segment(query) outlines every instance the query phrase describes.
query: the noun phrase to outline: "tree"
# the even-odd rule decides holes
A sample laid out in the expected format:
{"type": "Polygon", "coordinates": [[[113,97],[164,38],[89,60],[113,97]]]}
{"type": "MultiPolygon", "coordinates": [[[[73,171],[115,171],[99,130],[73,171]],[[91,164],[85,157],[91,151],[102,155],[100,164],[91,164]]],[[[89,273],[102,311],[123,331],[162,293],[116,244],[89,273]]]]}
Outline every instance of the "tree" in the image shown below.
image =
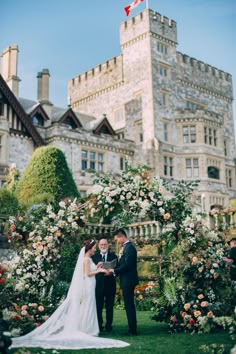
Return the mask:
{"type": "Polygon", "coordinates": [[[29,206],[46,202],[57,203],[65,198],[74,198],[80,196],[77,188],[67,164],[65,157],[62,151],[55,147],[51,146],[37,148],[18,184],[16,191],[19,203],[23,206],[29,206]]]}

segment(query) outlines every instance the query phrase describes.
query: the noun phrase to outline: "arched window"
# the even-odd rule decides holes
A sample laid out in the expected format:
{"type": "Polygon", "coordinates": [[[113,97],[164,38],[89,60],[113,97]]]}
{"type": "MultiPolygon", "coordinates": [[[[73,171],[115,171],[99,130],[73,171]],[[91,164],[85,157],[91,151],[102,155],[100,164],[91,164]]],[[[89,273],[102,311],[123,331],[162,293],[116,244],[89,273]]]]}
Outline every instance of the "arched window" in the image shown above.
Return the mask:
{"type": "Polygon", "coordinates": [[[209,166],[208,169],[208,178],[219,179],[220,179],[220,174],[219,169],[213,166],[209,166]]]}

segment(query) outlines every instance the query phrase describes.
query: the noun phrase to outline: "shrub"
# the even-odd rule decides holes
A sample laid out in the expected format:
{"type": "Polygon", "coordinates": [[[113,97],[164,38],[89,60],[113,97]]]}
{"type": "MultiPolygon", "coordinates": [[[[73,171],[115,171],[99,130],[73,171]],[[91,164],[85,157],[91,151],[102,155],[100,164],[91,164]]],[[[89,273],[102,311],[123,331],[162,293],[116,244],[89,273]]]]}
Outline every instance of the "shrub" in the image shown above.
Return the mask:
{"type": "Polygon", "coordinates": [[[20,205],[30,206],[34,204],[38,204],[44,202],[52,202],[57,203],[65,198],[69,197],[73,198],[79,196],[79,194],[71,173],[69,169],[63,152],[55,147],[51,146],[37,148],[36,149],[23,175],[18,184],[16,191],[20,205]]]}

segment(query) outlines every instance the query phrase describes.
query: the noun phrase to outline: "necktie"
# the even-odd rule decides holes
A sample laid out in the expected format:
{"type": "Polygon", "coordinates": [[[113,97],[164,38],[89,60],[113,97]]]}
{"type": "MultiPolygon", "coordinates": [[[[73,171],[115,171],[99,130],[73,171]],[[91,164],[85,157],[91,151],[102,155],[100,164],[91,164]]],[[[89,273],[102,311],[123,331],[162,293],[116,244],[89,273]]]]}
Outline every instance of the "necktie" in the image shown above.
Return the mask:
{"type": "Polygon", "coordinates": [[[105,255],[102,255],[102,261],[105,262],[105,255]]]}

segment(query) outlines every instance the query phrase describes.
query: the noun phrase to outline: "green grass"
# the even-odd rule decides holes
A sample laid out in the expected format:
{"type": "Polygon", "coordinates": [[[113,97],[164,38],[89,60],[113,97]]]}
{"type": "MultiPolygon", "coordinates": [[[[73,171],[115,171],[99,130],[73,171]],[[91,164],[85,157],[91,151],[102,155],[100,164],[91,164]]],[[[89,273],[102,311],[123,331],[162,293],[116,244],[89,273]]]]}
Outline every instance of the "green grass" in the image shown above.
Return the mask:
{"type": "MultiPolygon", "coordinates": [[[[167,325],[156,322],[150,319],[151,313],[149,312],[137,312],[138,326],[138,331],[139,335],[136,337],[125,336],[124,334],[127,329],[127,322],[124,310],[116,310],[114,315],[113,330],[109,335],[107,333],[104,337],[123,340],[131,344],[129,347],[122,348],[79,350],[57,350],[58,353],[63,354],[87,353],[90,354],[123,353],[127,354],[131,353],[140,354],[150,353],[163,354],[196,354],[205,353],[198,347],[205,345],[218,344],[218,349],[216,350],[207,351],[207,353],[220,353],[229,354],[234,344],[228,333],[224,332],[209,334],[189,334],[183,333],[173,334],[169,334],[167,325]],[[225,351],[221,352],[219,350],[219,346],[224,344],[225,351]]],[[[23,353],[46,354],[53,353],[53,350],[33,349],[27,350],[24,351],[20,350],[11,350],[10,353],[23,353]]]]}

